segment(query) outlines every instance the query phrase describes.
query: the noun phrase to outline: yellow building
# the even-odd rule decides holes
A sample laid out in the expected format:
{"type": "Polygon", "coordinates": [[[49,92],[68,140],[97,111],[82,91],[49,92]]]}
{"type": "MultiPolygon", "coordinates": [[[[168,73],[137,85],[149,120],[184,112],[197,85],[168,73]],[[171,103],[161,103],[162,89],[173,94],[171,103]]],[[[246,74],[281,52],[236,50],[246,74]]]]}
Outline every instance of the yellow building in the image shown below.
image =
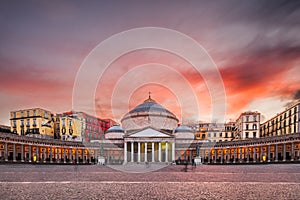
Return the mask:
{"type": "Polygon", "coordinates": [[[56,139],[69,140],[73,140],[82,141],[82,120],[75,115],[68,113],[65,113],[61,114],[57,114],[55,117],[55,126],[55,137],[56,139]]]}
{"type": "Polygon", "coordinates": [[[53,138],[54,134],[54,130],[53,115],[51,112],[40,108],[34,108],[30,109],[27,109],[15,111],[10,112],[10,118],[11,130],[13,133],[17,133],[19,135],[24,135],[36,137],[47,138],[53,138]]]}

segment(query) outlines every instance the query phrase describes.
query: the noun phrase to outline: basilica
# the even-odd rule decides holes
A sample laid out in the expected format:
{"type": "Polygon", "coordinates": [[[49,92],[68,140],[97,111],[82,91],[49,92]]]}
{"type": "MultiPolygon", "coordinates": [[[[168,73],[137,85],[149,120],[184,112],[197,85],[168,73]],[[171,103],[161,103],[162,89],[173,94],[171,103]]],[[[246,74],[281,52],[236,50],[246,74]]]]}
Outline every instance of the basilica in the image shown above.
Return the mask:
{"type": "MultiPolygon", "coordinates": [[[[167,162],[165,163],[173,162],[177,159],[178,155],[175,154],[181,149],[175,144],[187,144],[182,146],[184,148],[190,146],[190,144],[194,142],[194,133],[192,129],[186,126],[178,126],[179,121],[175,115],[154,100],[150,96],[141,104],[137,106],[126,114],[124,116],[121,120],[121,126],[117,125],[113,126],[106,131],[105,136],[105,140],[101,141],[97,141],[107,147],[106,152],[106,162],[113,163],[123,160],[123,163],[132,162],[167,162]]],[[[187,156],[192,158],[192,154],[187,156]]]]}

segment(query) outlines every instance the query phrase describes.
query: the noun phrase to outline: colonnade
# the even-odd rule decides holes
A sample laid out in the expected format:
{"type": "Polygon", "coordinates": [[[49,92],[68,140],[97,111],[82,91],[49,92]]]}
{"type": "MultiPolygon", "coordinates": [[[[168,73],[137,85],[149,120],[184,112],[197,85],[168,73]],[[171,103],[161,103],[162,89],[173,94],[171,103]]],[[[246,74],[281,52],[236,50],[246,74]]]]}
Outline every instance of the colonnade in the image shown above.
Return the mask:
{"type": "Polygon", "coordinates": [[[123,151],[124,153],[124,161],[125,163],[130,162],[171,162],[175,160],[175,143],[173,142],[165,141],[167,142],[153,141],[147,141],[139,142],[132,141],[128,142],[125,142],[123,151]]]}
{"type": "MultiPolygon", "coordinates": [[[[200,148],[199,155],[198,157],[201,157],[203,163],[211,164],[218,163],[216,164],[242,163],[277,162],[287,162],[300,161],[300,142],[294,141],[289,142],[281,143],[270,143],[254,145],[240,146],[220,146],[206,147],[200,148]]],[[[190,149],[186,150],[177,150],[177,161],[183,161],[192,163],[196,155],[195,149],[190,149]]]]}
{"type": "Polygon", "coordinates": [[[31,162],[42,163],[63,163],[67,164],[68,163],[72,164],[87,163],[95,163],[97,156],[97,149],[90,149],[86,147],[61,146],[49,145],[33,144],[19,143],[5,141],[0,143],[0,162],[26,162],[33,163],[31,162]]]}

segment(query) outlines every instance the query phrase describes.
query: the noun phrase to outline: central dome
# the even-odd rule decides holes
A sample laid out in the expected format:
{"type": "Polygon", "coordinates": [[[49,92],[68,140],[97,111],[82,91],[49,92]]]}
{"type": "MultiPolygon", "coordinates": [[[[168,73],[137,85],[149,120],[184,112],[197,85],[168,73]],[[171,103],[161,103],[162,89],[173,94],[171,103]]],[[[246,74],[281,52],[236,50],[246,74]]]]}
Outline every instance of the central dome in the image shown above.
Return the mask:
{"type": "Polygon", "coordinates": [[[168,110],[151,98],[150,94],[148,99],[147,99],[141,104],[137,106],[126,114],[121,120],[122,126],[125,130],[135,130],[140,129],[151,126],[152,127],[158,129],[168,130],[172,130],[177,127],[178,121],[178,120],[174,114],[168,110]]]}

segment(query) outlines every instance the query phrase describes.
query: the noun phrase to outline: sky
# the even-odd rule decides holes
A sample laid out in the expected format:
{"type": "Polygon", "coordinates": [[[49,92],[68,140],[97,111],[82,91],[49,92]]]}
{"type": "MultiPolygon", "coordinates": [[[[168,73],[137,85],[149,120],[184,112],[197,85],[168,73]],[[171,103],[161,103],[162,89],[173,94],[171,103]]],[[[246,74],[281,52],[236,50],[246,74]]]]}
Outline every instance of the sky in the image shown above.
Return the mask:
{"type": "MultiPolygon", "coordinates": [[[[39,107],[58,113],[78,108],[74,106],[74,86],[85,62],[89,61],[91,53],[95,53],[101,42],[108,41],[108,47],[96,55],[97,60],[93,60],[94,66],[87,74],[85,81],[97,74],[95,70],[105,67],[99,64],[114,49],[130,45],[138,40],[113,42],[110,38],[125,31],[146,27],[156,27],[176,31],[189,37],[200,45],[217,68],[225,91],[225,120],[235,120],[242,111],[260,111],[265,120],[284,110],[288,104],[300,98],[300,1],[239,1],[112,1],[11,1],[1,1],[0,10],[0,124],[9,124],[9,115],[10,111],[28,108],[39,107]]],[[[104,73],[98,77],[93,98],[83,96],[80,100],[82,104],[92,101],[94,105],[87,104],[79,109],[85,112],[95,114],[101,118],[112,118],[118,122],[127,111],[146,100],[151,91],[151,97],[175,114],[182,121],[209,121],[218,120],[219,116],[213,115],[212,110],[215,104],[211,97],[218,93],[213,84],[208,86],[207,79],[213,79],[215,73],[208,65],[201,73],[183,57],[168,51],[157,49],[142,48],[118,56],[108,65],[104,73]]],[[[169,40],[169,36],[158,39],[180,45],[187,55],[195,55],[182,40],[169,40]]]]}

